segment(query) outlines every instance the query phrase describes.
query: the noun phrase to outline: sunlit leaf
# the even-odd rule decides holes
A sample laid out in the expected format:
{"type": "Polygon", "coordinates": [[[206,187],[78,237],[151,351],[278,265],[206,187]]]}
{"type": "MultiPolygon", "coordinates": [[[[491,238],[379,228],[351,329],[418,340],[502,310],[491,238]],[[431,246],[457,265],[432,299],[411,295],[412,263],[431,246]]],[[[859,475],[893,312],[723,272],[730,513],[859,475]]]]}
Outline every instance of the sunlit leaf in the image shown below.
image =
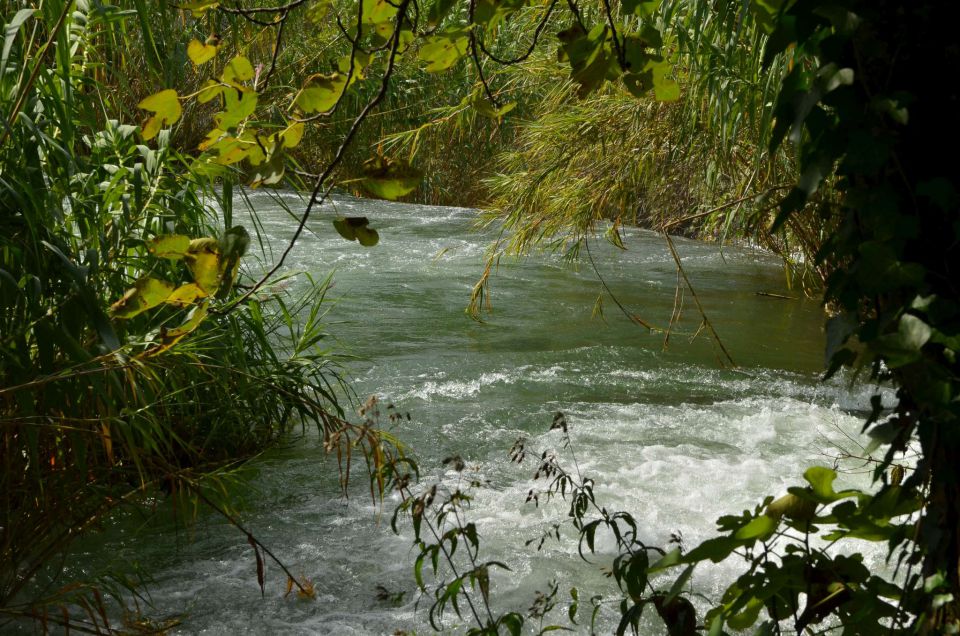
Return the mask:
{"type": "Polygon", "coordinates": [[[369,220],[365,217],[342,217],[334,220],[333,224],[338,233],[344,238],[351,241],[356,240],[362,245],[369,247],[377,244],[379,240],[379,236],[376,230],[369,227],[369,220]]]}
{"type": "Polygon", "coordinates": [[[586,34],[578,25],[557,33],[561,46],[559,53],[560,61],[569,61],[571,68],[571,77],[581,85],[578,94],[582,97],[597,89],[606,79],[619,74],[619,66],[610,44],[610,32],[605,24],[599,24],[586,34]]]}
{"type": "Polygon", "coordinates": [[[221,75],[221,81],[227,84],[236,86],[240,86],[240,82],[250,81],[255,75],[253,67],[246,57],[238,55],[229,62],[224,69],[221,75]]]}
{"type": "Polygon", "coordinates": [[[201,43],[198,39],[194,39],[188,44],[187,51],[188,56],[195,66],[199,66],[214,58],[218,50],[218,46],[206,43],[201,43]]]}
{"type": "Polygon", "coordinates": [[[161,328],[159,333],[158,344],[146,351],[143,355],[148,356],[154,356],[164,352],[174,345],[187,335],[196,330],[208,314],[208,307],[209,301],[204,300],[198,305],[194,307],[188,315],[187,319],[177,327],[171,329],[161,328]]]}
{"type": "Polygon", "coordinates": [[[259,95],[250,87],[233,87],[223,90],[224,104],[224,111],[216,115],[215,122],[219,129],[226,130],[236,127],[255,111],[259,95]]]}
{"type": "Polygon", "coordinates": [[[346,76],[341,73],[337,72],[329,75],[316,74],[309,77],[294,99],[294,104],[305,113],[324,113],[330,111],[337,103],[346,86],[346,76]]]}
{"type": "Polygon", "coordinates": [[[141,278],[136,282],[134,287],[126,291],[121,299],[111,305],[110,310],[113,317],[120,319],[128,319],[165,302],[174,289],[174,284],[154,278],[141,278]]]}
{"type": "Polygon", "coordinates": [[[377,24],[391,21],[397,13],[398,9],[397,5],[389,0],[362,0],[363,21],[368,24],[377,24]]]}
{"type": "Polygon", "coordinates": [[[264,185],[274,185],[280,182],[283,178],[285,167],[283,148],[282,146],[275,146],[265,160],[258,164],[252,177],[250,185],[255,188],[264,185]]]}
{"type": "Polygon", "coordinates": [[[295,122],[291,124],[278,135],[284,148],[290,148],[296,147],[300,142],[304,134],[305,126],[303,123],[295,122]]]}
{"type": "Polygon", "coordinates": [[[187,265],[197,285],[208,294],[212,294],[217,291],[220,281],[220,253],[218,241],[212,238],[200,238],[191,241],[186,259],[187,265]]]}
{"type": "Polygon", "coordinates": [[[789,493],[768,504],[765,510],[765,515],[775,518],[785,517],[799,521],[808,521],[814,517],[816,512],[817,503],[809,499],[802,498],[792,493],[789,493]]]}
{"type": "Polygon", "coordinates": [[[221,95],[225,87],[221,84],[213,80],[207,80],[203,87],[197,92],[197,99],[199,103],[206,103],[221,95]]]}
{"type": "Polygon", "coordinates": [[[207,11],[215,8],[219,6],[219,0],[195,0],[195,1],[180,5],[181,9],[190,10],[195,18],[200,17],[207,11]]]}
{"type": "Polygon", "coordinates": [[[469,43],[468,35],[466,29],[455,29],[425,38],[424,43],[418,54],[419,59],[427,63],[425,70],[432,73],[442,71],[451,67],[466,54],[469,43]]]}
{"type": "Polygon", "coordinates": [[[410,165],[407,161],[393,160],[382,156],[378,156],[364,162],[362,169],[362,177],[359,181],[362,188],[372,195],[384,199],[394,200],[408,194],[417,188],[423,177],[423,173],[410,165]]]}
{"type": "Polygon", "coordinates": [[[739,540],[760,539],[765,539],[772,535],[779,523],[777,519],[765,515],[761,515],[754,518],[735,533],[734,537],[739,540]]]}
{"type": "Polygon", "coordinates": [[[624,13],[638,15],[642,17],[648,18],[655,13],[660,4],[660,0],[623,0],[622,5],[622,9],[624,13]]]}
{"type": "Polygon", "coordinates": [[[165,258],[173,260],[178,260],[184,257],[189,247],[190,238],[186,236],[177,234],[172,234],[168,235],[160,235],[148,241],[147,246],[150,253],[159,258],[165,258]]]}
{"type": "Polygon", "coordinates": [[[138,104],[139,108],[155,113],[143,124],[142,134],[145,141],[154,138],[162,127],[172,125],[180,118],[182,111],[177,92],[172,89],[167,89],[147,97],[138,104]]]}
{"type": "Polygon", "coordinates": [[[164,300],[168,304],[183,307],[193,304],[199,299],[206,297],[208,293],[195,283],[188,283],[177,288],[164,300]]]}

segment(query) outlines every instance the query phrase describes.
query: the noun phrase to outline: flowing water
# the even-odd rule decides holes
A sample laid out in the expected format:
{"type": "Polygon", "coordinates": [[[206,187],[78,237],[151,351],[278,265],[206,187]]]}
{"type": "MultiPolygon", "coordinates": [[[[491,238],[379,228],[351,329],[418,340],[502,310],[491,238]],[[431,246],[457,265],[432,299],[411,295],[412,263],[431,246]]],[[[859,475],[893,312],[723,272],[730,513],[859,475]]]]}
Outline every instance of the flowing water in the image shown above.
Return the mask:
{"type": "MultiPolygon", "coordinates": [[[[492,235],[472,232],[472,211],[343,199],[335,204],[337,214],[369,217],[382,239],[373,249],[342,240],[332,229],[333,206],[322,208],[291,255],[288,267],[321,278],[334,270],[336,303],[326,319],[338,348],[359,357],[347,367],[359,395],[376,394],[412,417],[394,430],[415,452],[425,481],[455,482],[457,474],[442,467],[442,459],[458,453],[489,486],[477,490],[468,518],[478,524],[484,557],[508,562],[513,571],[494,577],[492,596],[495,609],[524,611],[555,580],[561,591],[554,619],[566,616],[567,590],[576,584],[583,600],[597,593],[613,599],[611,581],[601,573],[612,557],[612,543],[601,539],[591,564],[579,559],[573,537],[524,546],[567,515],[564,505],[525,503],[535,467],[509,463],[508,450],[518,437],[527,436],[530,448],[558,450],[568,466],[573,460],[549,426],[556,411],[567,413],[578,469],[597,480],[597,497],[610,510],[628,510],[638,519],[642,539],[661,546],[676,532],[689,547],[713,535],[715,518],[753,506],[767,494],[780,495],[812,463],[830,464],[838,446],[851,448],[869,392],[817,381],[823,360],[822,311],[817,301],[757,295],[763,291],[791,296],[776,258],[755,249],[730,249],[676,238],[676,245],[700,300],[739,368],[725,371],[706,331],[691,340],[700,320],[690,294],[684,296],[683,316],[665,351],[662,336],[633,325],[607,297],[602,319],[590,316],[602,285],[585,258],[579,268],[552,254],[502,262],[491,278],[493,311],[481,324],[463,313],[492,235]]],[[[313,579],[318,594],[315,603],[284,596],[285,576],[268,563],[265,597],[260,597],[253,555],[244,537],[210,514],[187,536],[162,527],[141,528],[139,541],[117,541],[110,553],[117,559],[135,558],[156,578],[150,589],[154,616],[185,615],[177,633],[235,634],[242,633],[392,634],[397,629],[428,632],[429,597],[419,598],[413,578],[414,553],[409,523],[397,537],[388,526],[395,499],[387,499],[382,513],[361,486],[346,500],[339,495],[334,462],[310,435],[258,462],[247,487],[254,492],[243,515],[246,525],[295,572],[313,579]],[[403,595],[401,600],[378,599],[377,586],[403,595]]],[[[667,324],[674,304],[677,272],[661,236],[631,229],[623,252],[600,240],[590,242],[595,265],[624,307],[657,326],[667,324]]],[[[296,222],[265,194],[252,199],[275,250],[290,236],[296,222]]],[[[735,563],[697,570],[695,590],[715,599],[736,574],[735,563]]],[[[600,633],[612,633],[616,606],[603,606],[600,633]]],[[[449,612],[444,625],[452,632],[464,631],[466,625],[449,612]]],[[[294,195],[284,195],[295,211],[303,205],[294,195]]],[[[848,484],[863,477],[843,475],[848,484]]]]}

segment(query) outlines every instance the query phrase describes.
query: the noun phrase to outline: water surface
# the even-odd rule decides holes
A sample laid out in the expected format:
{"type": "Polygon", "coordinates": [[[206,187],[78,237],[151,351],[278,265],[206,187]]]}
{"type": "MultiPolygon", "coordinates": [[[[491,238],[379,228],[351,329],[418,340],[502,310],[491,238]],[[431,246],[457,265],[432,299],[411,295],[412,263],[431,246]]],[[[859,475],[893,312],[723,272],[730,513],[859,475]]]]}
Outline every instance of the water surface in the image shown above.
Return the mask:
{"type": "MultiPolygon", "coordinates": [[[[739,368],[723,369],[718,351],[705,332],[691,340],[701,321],[689,293],[668,350],[662,336],[633,325],[607,297],[602,319],[590,315],[602,286],[589,262],[576,266],[550,253],[502,261],[491,279],[493,312],[477,323],[463,313],[492,235],[472,232],[473,211],[342,199],[321,209],[292,254],[287,268],[322,278],[334,270],[334,305],[326,318],[338,349],[359,357],[347,369],[359,395],[375,394],[412,416],[394,430],[415,452],[425,479],[454,483],[458,475],[441,467],[441,459],[458,453],[489,486],[478,491],[469,518],[479,525],[485,557],[509,562],[513,572],[494,578],[495,609],[526,611],[536,592],[556,580],[563,595],[555,617],[565,616],[565,591],[576,584],[584,600],[597,593],[612,598],[611,582],[601,573],[612,557],[612,543],[601,539],[592,564],[580,560],[570,534],[563,542],[547,541],[541,550],[523,545],[566,517],[564,506],[525,504],[534,467],[510,464],[506,452],[519,436],[533,448],[562,450],[557,434],[547,431],[555,411],[567,413],[578,469],[597,480],[597,496],[608,509],[626,509],[637,518],[644,541],[661,544],[677,533],[689,547],[712,535],[716,517],[755,505],[764,495],[783,493],[811,462],[826,464],[862,421],[853,411],[864,406],[869,392],[817,381],[823,358],[820,304],[788,289],[777,258],[763,252],[676,239],[676,245],[700,299],[739,368]],[[329,221],[336,215],[368,216],[382,239],[373,249],[337,237],[329,221]],[[785,300],[756,294],[766,291],[795,297],[785,300]]],[[[135,558],[157,577],[151,588],[154,616],[186,615],[178,633],[392,634],[397,630],[427,631],[428,597],[417,603],[410,529],[395,537],[388,528],[393,498],[382,512],[359,488],[349,500],[339,496],[334,465],[311,436],[257,462],[244,522],[294,571],[315,581],[318,597],[314,603],[283,597],[285,577],[268,563],[266,595],[261,599],[252,553],[244,538],[214,517],[204,518],[189,537],[148,526],[148,540],[119,544],[115,558],[135,558]],[[377,585],[404,596],[399,602],[378,599],[377,585]]],[[[630,230],[624,252],[599,239],[590,243],[597,268],[622,304],[651,324],[666,326],[674,305],[678,273],[662,238],[651,232],[630,230]]],[[[269,244],[280,250],[296,224],[267,194],[252,198],[269,244]]],[[[694,582],[699,592],[716,599],[737,572],[733,563],[700,570],[694,582]]],[[[612,606],[601,613],[601,633],[612,633],[617,614],[612,606]]],[[[445,624],[452,633],[465,629],[452,613],[445,624]]],[[[283,195],[294,210],[304,207],[295,195],[283,195]]]]}

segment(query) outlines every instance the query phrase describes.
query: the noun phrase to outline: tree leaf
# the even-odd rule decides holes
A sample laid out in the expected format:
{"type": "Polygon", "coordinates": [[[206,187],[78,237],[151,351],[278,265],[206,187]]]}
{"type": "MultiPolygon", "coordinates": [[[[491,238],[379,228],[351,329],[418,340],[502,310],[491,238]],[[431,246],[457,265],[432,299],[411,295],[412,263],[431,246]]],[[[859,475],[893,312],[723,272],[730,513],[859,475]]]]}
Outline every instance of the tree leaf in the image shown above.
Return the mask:
{"type": "Polygon", "coordinates": [[[327,75],[316,74],[309,77],[294,99],[294,104],[307,114],[319,112],[325,113],[333,109],[337,103],[346,86],[346,76],[338,72],[327,75]]]}
{"type": "Polygon", "coordinates": [[[147,97],[138,104],[139,108],[155,113],[143,123],[142,134],[144,140],[149,140],[156,136],[164,125],[169,126],[175,123],[181,116],[182,110],[176,90],[167,89],[147,97]]]}
{"type": "Polygon", "coordinates": [[[180,307],[185,307],[195,303],[199,299],[207,297],[208,293],[195,283],[188,283],[177,288],[165,299],[165,303],[180,307]]]}
{"type": "Polygon", "coordinates": [[[425,70],[431,73],[441,72],[450,68],[466,54],[469,42],[466,29],[455,29],[425,38],[418,54],[419,59],[427,63],[425,70]]]}
{"type": "Polygon", "coordinates": [[[147,310],[164,303],[173,291],[175,287],[172,283],[154,278],[146,277],[138,280],[133,288],[126,291],[123,296],[110,307],[110,311],[114,318],[123,319],[129,319],[147,310]]]}
{"type": "Polygon", "coordinates": [[[156,236],[147,242],[148,251],[153,255],[159,258],[166,258],[172,260],[179,260],[185,256],[190,244],[190,238],[184,235],[174,234],[156,236]]]}
{"type": "Polygon", "coordinates": [[[207,11],[215,8],[219,6],[219,0],[197,0],[179,6],[183,9],[190,10],[195,18],[200,17],[207,11]]]}
{"type": "Polygon", "coordinates": [[[203,87],[197,92],[197,101],[200,103],[206,103],[221,95],[225,87],[221,84],[213,80],[207,80],[203,87]]]}
{"type": "Polygon", "coordinates": [[[623,0],[622,5],[622,11],[627,14],[639,15],[645,18],[650,18],[660,5],[660,0],[623,0]]]}
{"type": "Polygon", "coordinates": [[[224,69],[221,75],[221,82],[237,87],[241,86],[240,82],[244,82],[253,79],[255,73],[252,65],[246,57],[238,55],[229,62],[224,69]]]}
{"type": "Polygon", "coordinates": [[[356,240],[362,245],[369,247],[376,245],[379,240],[379,235],[375,229],[368,227],[370,221],[365,217],[341,217],[334,220],[333,224],[338,233],[344,238],[351,241],[356,240]]]}
{"type": "Polygon", "coordinates": [[[186,262],[196,284],[209,295],[215,294],[219,286],[221,273],[220,268],[221,262],[218,240],[211,238],[192,239],[189,246],[186,262]]]}
{"type": "Polygon", "coordinates": [[[218,45],[203,43],[196,39],[192,39],[187,48],[187,53],[194,65],[198,67],[203,64],[214,58],[218,50],[218,45]]]}
{"type": "Polygon", "coordinates": [[[256,91],[248,87],[233,87],[225,89],[222,93],[224,100],[224,110],[215,117],[215,122],[218,129],[225,130],[235,128],[255,111],[258,99],[256,91]]]}
{"type": "Polygon", "coordinates": [[[412,167],[408,162],[401,160],[394,160],[380,155],[364,162],[362,169],[363,176],[359,181],[362,188],[373,196],[385,199],[394,200],[406,195],[416,189],[422,180],[423,174],[420,170],[412,167]]]}
{"type": "Polygon", "coordinates": [[[760,539],[763,540],[771,536],[779,523],[779,520],[773,518],[765,515],[761,515],[754,518],[735,533],[734,538],[740,540],[760,539]]]}

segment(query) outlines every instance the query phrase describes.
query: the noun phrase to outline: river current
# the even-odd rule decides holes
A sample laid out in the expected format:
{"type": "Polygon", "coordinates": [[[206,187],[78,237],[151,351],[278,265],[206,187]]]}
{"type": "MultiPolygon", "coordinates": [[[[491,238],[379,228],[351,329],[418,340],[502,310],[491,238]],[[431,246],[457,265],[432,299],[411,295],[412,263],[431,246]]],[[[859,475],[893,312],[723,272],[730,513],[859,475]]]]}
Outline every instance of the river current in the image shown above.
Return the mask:
{"type": "MultiPolygon", "coordinates": [[[[475,211],[343,199],[321,208],[290,256],[286,268],[321,279],[334,272],[327,323],[331,349],[356,356],[345,363],[346,374],[362,400],[372,394],[410,416],[392,429],[417,457],[424,482],[454,483],[458,476],[441,461],[458,454],[487,486],[476,490],[468,516],[479,528],[483,557],[507,562],[513,571],[494,576],[491,594],[494,609],[526,612],[538,592],[557,582],[558,606],[546,621],[565,623],[569,587],[578,587],[586,619],[591,595],[615,598],[612,581],[602,573],[613,557],[612,542],[601,537],[590,563],[580,559],[574,537],[524,545],[567,516],[564,503],[526,504],[528,490],[542,486],[530,464],[512,465],[507,452],[518,437],[527,437],[530,448],[554,449],[571,462],[550,424],[557,410],[566,414],[579,470],[595,479],[597,498],[610,510],[627,510],[636,517],[643,540],[662,545],[677,534],[688,547],[713,535],[717,517],[755,506],[765,495],[781,495],[812,464],[830,465],[840,449],[853,450],[871,389],[818,381],[823,363],[822,310],[818,302],[788,289],[778,259],[762,251],[675,239],[676,247],[702,304],[738,367],[725,370],[706,330],[693,338],[701,320],[691,297],[685,293],[682,317],[665,351],[662,333],[651,333],[628,320],[607,296],[601,317],[591,315],[602,285],[587,259],[573,264],[552,253],[502,260],[490,278],[493,310],[477,323],[463,312],[494,234],[472,231],[475,211]],[[366,248],[338,237],[330,222],[335,215],[368,217],[381,236],[378,246],[366,248]]],[[[245,525],[296,573],[310,578],[317,588],[315,602],[284,595],[286,576],[268,562],[264,597],[257,584],[254,557],[245,537],[206,512],[191,532],[178,534],[162,523],[139,528],[136,541],[114,540],[106,560],[135,560],[155,579],[148,585],[151,617],[183,617],[174,634],[394,634],[398,629],[428,634],[429,595],[421,598],[414,583],[411,527],[403,522],[399,537],[388,527],[396,497],[388,497],[382,508],[371,499],[361,476],[348,499],[339,494],[335,460],[325,454],[313,433],[257,460],[242,488],[250,492],[242,516],[245,525]]],[[[667,325],[674,305],[678,273],[662,237],[650,232],[628,229],[622,251],[598,237],[589,244],[597,269],[622,305],[653,325],[667,325]]],[[[297,222],[273,200],[280,195],[294,211],[304,207],[297,195],[256,193],[252,197],[268,252],[281,250],[297,222]]],[[[693,579],[694,590],[715,600],[738,573],[739,563],[699,568],[693,579]]],[[[599,613],[598,633],[612,633],[618,617],[615,605],[606,604],[599,613]]],[[[448,611],[444,624],[449,633],[463,632],[469,624],[448,611]]],[[[838,485],[866,483],[863,475],[843,474],[838,485]]],[[[236,222],[253,226],[237,200],[236,222]]],[[[868,560],[882,559],[882,550],[865,545],[868,560]]],[[[296,296],[306,276],[291,282],[296,296]]],[[[659,633],[652,620],[643,633],[659,633]]]]}

